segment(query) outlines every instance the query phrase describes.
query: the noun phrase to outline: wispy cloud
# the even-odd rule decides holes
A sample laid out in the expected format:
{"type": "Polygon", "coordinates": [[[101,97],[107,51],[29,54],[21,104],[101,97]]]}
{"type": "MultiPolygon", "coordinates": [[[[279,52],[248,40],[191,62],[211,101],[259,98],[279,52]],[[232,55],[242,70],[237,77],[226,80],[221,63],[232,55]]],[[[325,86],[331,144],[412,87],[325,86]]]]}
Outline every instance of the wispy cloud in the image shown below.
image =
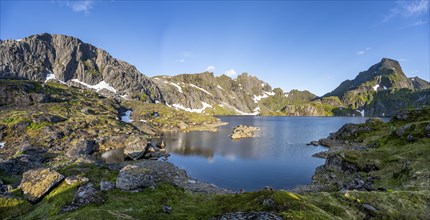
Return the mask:
{"type": "Polygon", "coordinates": [[[206,70],[208,72],[214,72],[216,68],[214,68],[216,67],[211,65],[207,67],[206,70]]]}
{"type": "Polygon", "coordinates": [[[373,48],[370,47],[368,47],[362,50],[357,51],[356,54],[359,55],[363,55],[367,53],[369,52],[367,51],[369,51],[373,48]]]}
{"type": "Polygon", "coordinates": [[[185,59],[179,59],[175,61],[179,63],[184,63],[185,61],[185,59]]]}
{"type": "Polygon", "coordinates": [[[94,1],[87,0],[85,1],[79,1],[67,2],[67,6],[71,8],[73,11],[78,12],[84,12],[85,14],[89,14],[91,9],[93,8],[94,1]]]}
{"type": "Polygon", "coordinates": [[[419,26],[427,24],[428,22],[423,20],[419,20],[414,23],[409,26],[419,26]]]}
{"type": "Polygon", "coordinates": [[[429,0],[416,0],[412,1],[399,1],[397,2],[395,7],[391,9],[388,15],[384,17],[383,22],[387,22],[397,17],[409,18],[413,17],[417,17],[426,14],[429,10],[429,0]]]}
{"type": "Polygon", "coordinates": [[[72,1],[66,0],[67,1],[62,0],[54,1],[56,0],[51,0],[52,3],[57,3],[61,6],[59,7],[65,6],[69,8],[73,11],[78,13],[82,12],[86,15],[90,14],[90,12],[94,5],[95,1],[93,0],[72,1]]]}
{"type": "Polygon", "coordinates": [[[230,69],[226,71],[225,72],[224,74],[228,76],[235,76],[237,74],[235,70],[234,69],[230,69]]]}

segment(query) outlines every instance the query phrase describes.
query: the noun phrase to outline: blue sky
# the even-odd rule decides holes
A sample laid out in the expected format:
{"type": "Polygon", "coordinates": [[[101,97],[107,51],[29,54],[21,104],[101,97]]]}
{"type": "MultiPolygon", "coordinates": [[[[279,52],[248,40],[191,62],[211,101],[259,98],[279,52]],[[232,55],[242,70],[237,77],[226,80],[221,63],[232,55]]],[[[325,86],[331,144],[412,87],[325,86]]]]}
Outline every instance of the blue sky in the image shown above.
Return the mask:
{"type": "Polygon", "coordinates": [[[162,74],[171,75],[202,72],[208,69],[214,71],[218,75],[226,73],[233,77],[238,74],[246,72],[287,91],[293,89],[308,90],[318,95],[322,95],[332,90],[344,80],[353,78],[361,71],[365,70],[385,57],[397,59],[408,76],[418,76],[426,80],[430,79],[429,54],[429,1],[422,0],[401,2],[397,1],[228,1],[93,1],[1,1],[0,39],[18,39],[30,35],[45,32],[75,36],[86,42],[102,48],[115,57],[135,65],[144,75],[153,76],[162,74]]]}

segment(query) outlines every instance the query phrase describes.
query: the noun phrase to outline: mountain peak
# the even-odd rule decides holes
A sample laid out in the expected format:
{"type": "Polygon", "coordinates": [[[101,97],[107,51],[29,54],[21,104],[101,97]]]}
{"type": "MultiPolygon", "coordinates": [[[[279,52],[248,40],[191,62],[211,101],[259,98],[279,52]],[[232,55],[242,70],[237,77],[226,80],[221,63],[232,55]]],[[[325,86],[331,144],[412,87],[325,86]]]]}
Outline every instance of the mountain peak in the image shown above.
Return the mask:
{"type": "Polygon", "coordinates": [[[355,107],[360,107],[367,103],[365,102],[371,101],[373,94],[379,90],[408,88],[409,89],[414,90],[414,86],[409,78],[407,78],[402,69],[398,61],[388,58],[384,58],[378,63],[373,65],[366,71],[361,72],[352,80],[347,80],[343,82],[334,90],[323,97],[336,96],[343,100],[345,103],[350,104],[355,107]],[[364,97],[362,101],[357,102],[355,101],[358,96],[364,97]]]}
{"type": "Polygon", "coordinates": [[[388,69],[390,68],[394,68],[396,69],[401,68],[399,62],[396,60],[388,58],[383,58],[379,64],[380,68],[388,69]]]}

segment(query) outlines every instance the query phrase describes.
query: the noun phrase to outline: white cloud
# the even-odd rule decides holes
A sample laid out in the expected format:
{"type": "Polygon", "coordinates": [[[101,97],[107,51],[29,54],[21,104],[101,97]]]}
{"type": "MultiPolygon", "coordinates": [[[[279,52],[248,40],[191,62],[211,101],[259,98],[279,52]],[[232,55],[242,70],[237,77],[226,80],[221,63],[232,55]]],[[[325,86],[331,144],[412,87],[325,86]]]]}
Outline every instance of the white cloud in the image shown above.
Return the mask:
{"type": "MultiPolygon", "coordinates": [[[[396,6],[390,10],[389,14],[383,19],[383,22],[387,22],[396,17],[404,17],[402,18],[417,17],[423,15],[428,12],[429,8],[429,0],[416,0],[412,1],[398,1],[396,6]]],[[[422,24],[417,24],[420,25],[422,24]]]]}
{"type": "Polygon", "coordinates": [[[176,62],[180,63],[184,63],[185,61],[185,59],[178,59],[180,60],[176,60],[176,62]]]}
{"type": "Polygon", "coordinates": [[[406,16],[417,16],[423,14],[427,12],[429,8],[429,1],[427,0],[421,0],[417,1],[405,2],[400,2],[401,6],[404,10],[403,10],[402,14],[406,16]]]}
{"type": "Polygon", "coordinates": [[[228,76],[235,76],[237,74],[235,70],[234,69],[230,69],[226,71],[225,72],[224,74],[228,76]]]}
{"type": "Polygon", "coordinates": [[[73,1],[65,0],[67,1],[59,0],[57,1],[51,0],[51,3],[58,3],[60,7],[64,6],[64,5],[71,9],[72,11],[77,12],[84,12],[85,15],[88,15],[93,7],[95,2],[94,0],[87,0],[77,1],[73,1]]]}
{"type": "Polygon", "coordinates": [[[216,68],[214,68],[216,67],[211,65],[207,67],[206,70],[208,72],[214,72],[216,68]]]}
{"type": "Polygon", "coordinates": [[[365,48],[364,50],[360,50],[355,53],[358,55],[364,55],[365,54],[373,48],[370,47],[365,48]]]}

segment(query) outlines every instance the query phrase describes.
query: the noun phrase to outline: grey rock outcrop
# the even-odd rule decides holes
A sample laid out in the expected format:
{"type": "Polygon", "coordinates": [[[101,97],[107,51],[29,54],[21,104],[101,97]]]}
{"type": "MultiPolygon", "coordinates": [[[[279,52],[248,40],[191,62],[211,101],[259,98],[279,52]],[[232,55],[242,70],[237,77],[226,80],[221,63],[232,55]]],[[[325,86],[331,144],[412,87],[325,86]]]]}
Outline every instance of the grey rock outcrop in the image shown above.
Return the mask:
{"type": "Polygon", "coordinates": [[[106,191],[111,190],[115,188],[115,183],[108,181],[101,181],[100,184],[100,190],[102,191],[106,191]]]}
{"type": "Polygon", "coordinates": [[[103,198],[100,196],[98,191],[94,188],[92,182],[87,184],[79,187],[77,191],[71,204],[61,207],[61,212],[69,212],[74,210],[82,206],[85,206],[91,203],[99,203],[103,201],[103,198]]]}
{"type": "Polygon", "coordinates": [[[167,103],[171,105],[176,104],[191,109],[202,109],[208,106],[203,104],[204,103],[211,105],[210,109],[215,107],[216,104],[218,108],[224,108],[232,114],[250,113],[254,113],[258,105],[259,97],[268,97],[273,95],[270,85],[260,80],[255,76],[251,76],[246,73],[240,75],[233,79],[225,75],[215,76],[211,71],[198,74],[184,74],[173,76],[157,76],[152,78],[154,81],[163,92],[164,97],[167,103]]]}
{"type": "Polygon", "coordinates": [[[124,190],[138,190],[144,188],[150,187],[154,187],[155,185],[153,173],[148,169],[141,167],[133,165],[128,165],[121,169],[119,174],[116,180],[116,188],[124,190]]]}
{"type": "MultiPolygon", "coordinates": [[[[105,51],[92,45],[85,43],[78,39],[73,37],[62,35],[45,33],[26,37],[19,41],[13,40],[8,40],[0,41],[0,78],[17,79],[28,79],[43,82],[47,79],[48,75],[53,74],[55,79],[64,82],[71,82],[73,78],[90,85],[95,85],[103,81],[114,88],[120,95],[136,93],[144,93],[153,101],[158,100],[162,102],[164,100],[158,87],[153,83],[151,79],[142,74],[133,66],[123,61],[115,59],[105,51]]],[[[78,86],[79,83],[72,83],[78,86]]]]}

